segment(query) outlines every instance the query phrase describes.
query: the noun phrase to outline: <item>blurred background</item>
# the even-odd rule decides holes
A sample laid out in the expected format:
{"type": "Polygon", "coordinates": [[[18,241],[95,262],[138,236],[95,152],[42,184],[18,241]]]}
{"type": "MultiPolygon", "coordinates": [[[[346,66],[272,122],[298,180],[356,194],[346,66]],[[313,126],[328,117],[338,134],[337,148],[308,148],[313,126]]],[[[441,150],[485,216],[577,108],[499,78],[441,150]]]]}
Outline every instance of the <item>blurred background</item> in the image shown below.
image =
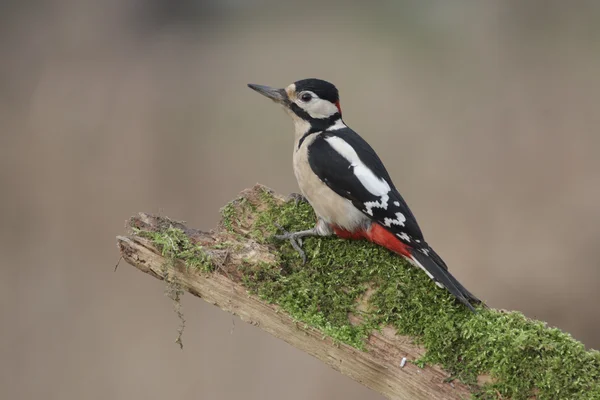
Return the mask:
{"type": "Polygon", "coordinates": [[[292,124],[280,109],[245,86],[250,82],[281,87],[304,77],[329,79],[340,88],[345,122],[366,137],[380,154],[431,242],[463,284],[494,307],[518,310],[572,333],[589,347],[600,347],[599,291],[600,185],[600,2],[590,1],[405,1],[283,2],[267,0],[180,0],[28,1],[4,0],[0,5],[0,397],[4,399],[139,399],[167,398],[204,399],[377,399],[381,397],[286,344],[187,294],[182,300],[187,323],[182,352],[174,342],[178,322],[160,282],[122,263],[117,273],[112,271],[118,257],[114,236],[123,233],[126,218],[140,211],[161,213],[207,231],[217,224],[219,207],[258,181],[284,194],[298,190],[291,167],[292,124]]]}

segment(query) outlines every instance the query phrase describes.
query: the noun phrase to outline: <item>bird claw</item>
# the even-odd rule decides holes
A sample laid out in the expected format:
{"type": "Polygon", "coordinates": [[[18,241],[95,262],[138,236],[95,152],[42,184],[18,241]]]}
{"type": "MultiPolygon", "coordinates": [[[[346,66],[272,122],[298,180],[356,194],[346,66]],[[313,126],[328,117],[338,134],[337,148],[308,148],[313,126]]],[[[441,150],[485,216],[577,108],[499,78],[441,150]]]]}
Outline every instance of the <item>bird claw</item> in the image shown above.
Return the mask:
{"type": "Polygon", "coordinates": [[[299,203],[304,202],[308,202],[308,199],[307,201],[306,197],[299,193],[292,193],[288,195],[287,200],[288,201],[294,201],[294,205],[297,206],[299,203]]]}
{"type": "Polygon", "coordinates": [[[273,238],[280,240],[288,240],[292,246],[299,254],[302,259],[302,264],[306,264],[306,256],[305,252],[301,248],[303,242],[301,238],[297,236],[297,232],[289,232],[280,225],[276,223],[274,225],[281,231],[284,233],[280,235],[274,235],[273,238]]]}

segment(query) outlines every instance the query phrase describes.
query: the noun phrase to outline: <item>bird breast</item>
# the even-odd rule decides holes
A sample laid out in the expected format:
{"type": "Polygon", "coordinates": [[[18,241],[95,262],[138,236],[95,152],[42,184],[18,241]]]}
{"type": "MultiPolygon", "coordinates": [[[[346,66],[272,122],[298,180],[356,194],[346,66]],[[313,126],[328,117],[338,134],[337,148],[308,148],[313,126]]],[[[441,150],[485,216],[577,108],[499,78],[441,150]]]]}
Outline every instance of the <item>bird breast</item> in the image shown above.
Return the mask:
{"type": "Polygon", "coordinates": [[[352,232],[365,227],[369,222],[368,218],[348,200],[340,196],[332,190],[323,182],[319,178],[312,170],[308,161],[308,148],[319,133],[315,133],[306,137],[299,149],[297,140],[294,146],[293,165],[294,172],[301,192],[311,205],[318,217],[330,224],[346,230],[352,232]]]}

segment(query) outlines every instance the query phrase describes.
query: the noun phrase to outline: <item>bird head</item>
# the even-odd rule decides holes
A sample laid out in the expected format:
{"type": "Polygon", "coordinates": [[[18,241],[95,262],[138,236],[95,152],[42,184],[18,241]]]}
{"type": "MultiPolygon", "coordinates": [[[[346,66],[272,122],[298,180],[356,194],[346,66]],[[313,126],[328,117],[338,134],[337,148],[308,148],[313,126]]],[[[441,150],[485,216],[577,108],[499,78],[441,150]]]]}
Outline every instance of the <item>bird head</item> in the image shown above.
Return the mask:
{"type": "Polygon", "coordinates": [[[334,85],[326,81],[318,79],[304,79],[293,83],[285,88],[278,89],[267,86],[252,84],[247,84],[250,88],[278,103],[282,105],[287,112],[291,115],[294,120],[297,130],[306,131],[308,130],[316,132],[335,125],[339,120],[341,124],[341,110],[338,90],[334,85]]]}

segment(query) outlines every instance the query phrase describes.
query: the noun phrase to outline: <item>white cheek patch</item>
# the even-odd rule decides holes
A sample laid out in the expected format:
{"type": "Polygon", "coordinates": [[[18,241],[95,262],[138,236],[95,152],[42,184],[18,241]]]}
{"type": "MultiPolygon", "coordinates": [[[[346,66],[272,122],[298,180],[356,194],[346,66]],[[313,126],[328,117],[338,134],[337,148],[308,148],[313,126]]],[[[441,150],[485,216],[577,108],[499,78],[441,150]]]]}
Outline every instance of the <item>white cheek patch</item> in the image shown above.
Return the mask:
{"type": "Polygon", "coordinates": [[[307,103],[297,100],[296,103],[299,107],[308,113],[312,118],[319,119],[323,119],[328,118],[338,112],[337,106],[329,101],[319,98],[313,94],[313,99],[307,103]]]}

